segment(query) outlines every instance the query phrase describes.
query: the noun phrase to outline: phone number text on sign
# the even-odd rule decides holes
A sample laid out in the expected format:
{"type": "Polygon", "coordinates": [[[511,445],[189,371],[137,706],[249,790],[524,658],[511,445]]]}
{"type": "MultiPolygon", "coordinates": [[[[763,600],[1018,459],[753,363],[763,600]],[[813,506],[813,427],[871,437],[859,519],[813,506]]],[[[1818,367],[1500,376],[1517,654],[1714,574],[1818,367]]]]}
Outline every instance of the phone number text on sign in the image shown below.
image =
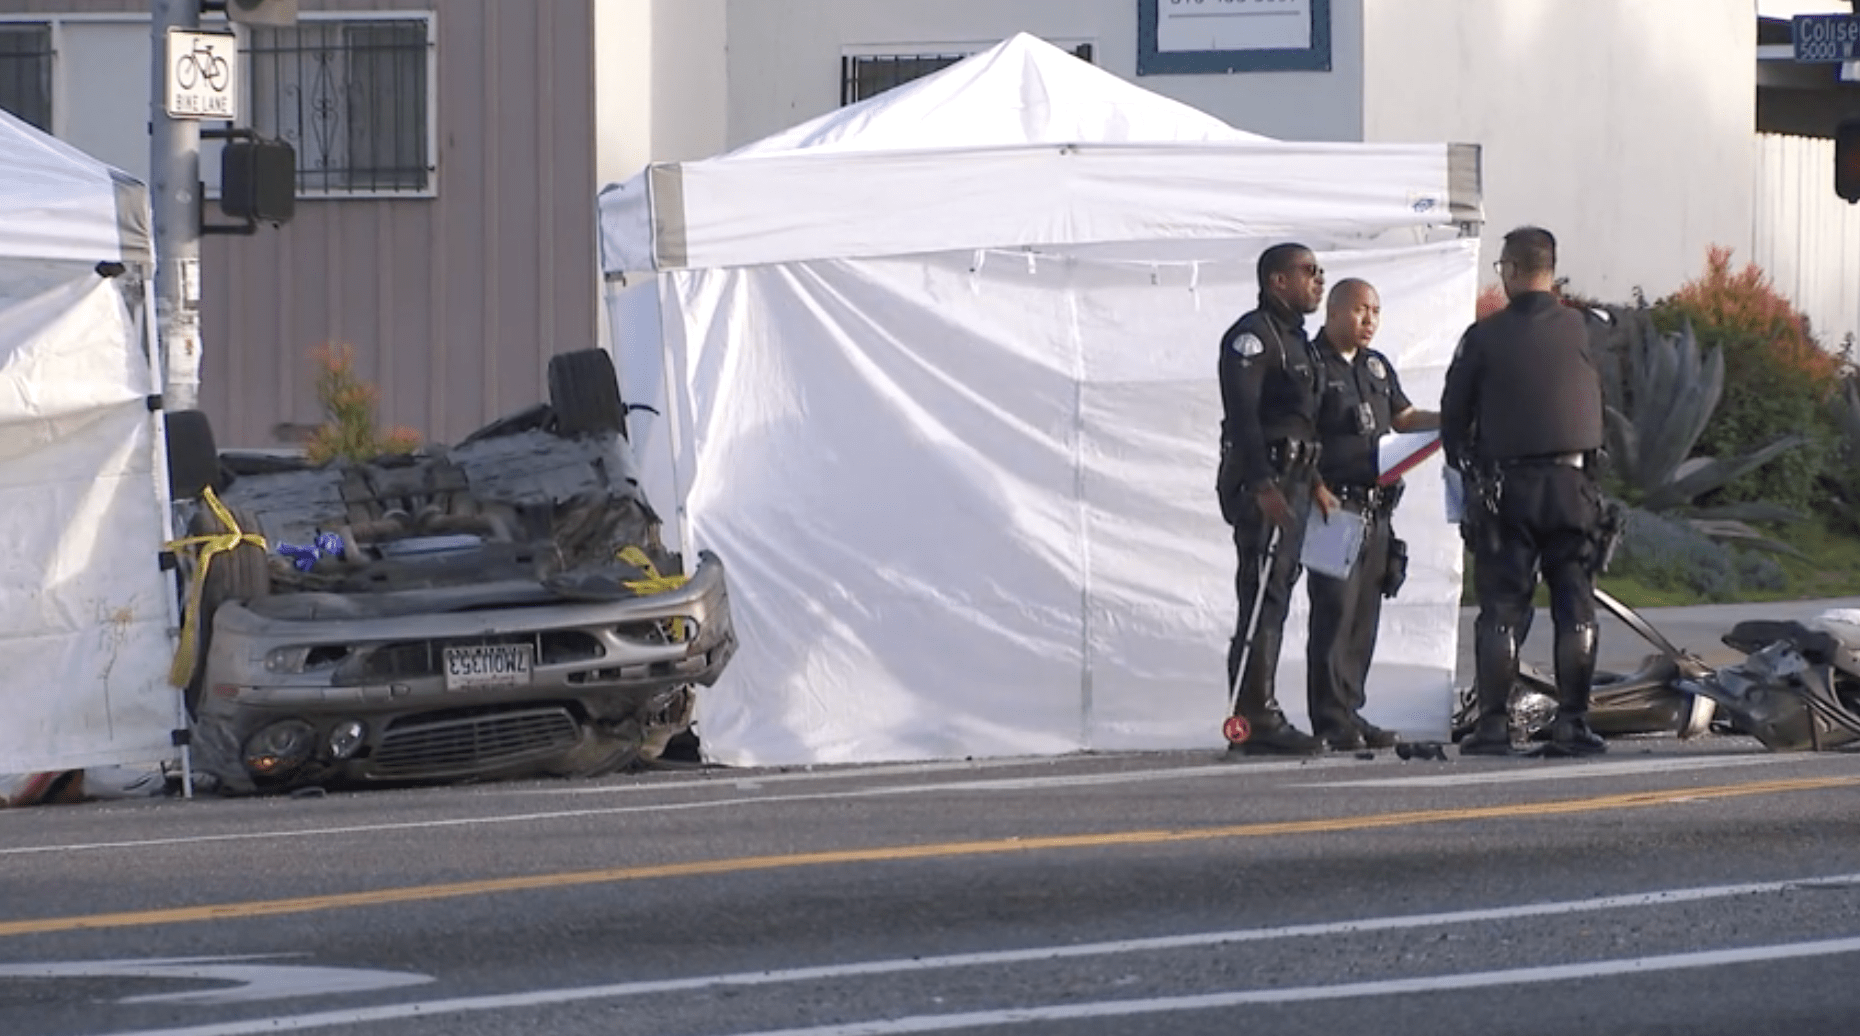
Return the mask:
{"type": "Polygon", "coordinates": [[[1157,49],[1162,52],[1303,49],[1311,47],[1312,19],[1311,0],[1163,0],[1158,6],[1157,49]]]}

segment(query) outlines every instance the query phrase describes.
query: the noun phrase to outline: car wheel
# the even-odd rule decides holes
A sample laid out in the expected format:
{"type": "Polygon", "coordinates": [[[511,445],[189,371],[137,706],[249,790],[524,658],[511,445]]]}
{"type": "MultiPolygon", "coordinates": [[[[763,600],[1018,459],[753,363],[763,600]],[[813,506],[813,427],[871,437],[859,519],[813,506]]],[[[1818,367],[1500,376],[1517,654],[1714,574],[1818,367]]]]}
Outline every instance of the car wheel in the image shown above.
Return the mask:
{"type": "Polygon", "coordinates": [[[625,434],[625,414],[611,357],[603,350],[591,349],[558,354],[551,358],[548,369],[548,385],[552,409],[556,412],[558,432],[566,436],[609,433],[625,434]]]}
{"type": "MultiPolygon", "coordinates": [[[[194,671],[185,690],[185,700],[190,716],[194,713],[204,681],[207,654],[211,642],[213,617],[221,605],[230,601],[247,601],[271,594],[271,581],[267,552],[251,543],[241,543],[231,550],[216,554],[209,564],[202,586],[194,671]]],[[[189,536],[221,535],[229,531],[210,509],[203,509],[188,522],[189,536]]],[[[242,531],[256,531],[259,525],[255,516],[243,509],[228,507],[229,513],[242,531]]]]}
{"type": "Polygon", "coordinates": [[[163,413],[171,499],[182,500],[198,497],[205,488],[218,485],[220,477],[218,453],[209,420],[203,412],[196,410],[181,410],[163,413]]]}

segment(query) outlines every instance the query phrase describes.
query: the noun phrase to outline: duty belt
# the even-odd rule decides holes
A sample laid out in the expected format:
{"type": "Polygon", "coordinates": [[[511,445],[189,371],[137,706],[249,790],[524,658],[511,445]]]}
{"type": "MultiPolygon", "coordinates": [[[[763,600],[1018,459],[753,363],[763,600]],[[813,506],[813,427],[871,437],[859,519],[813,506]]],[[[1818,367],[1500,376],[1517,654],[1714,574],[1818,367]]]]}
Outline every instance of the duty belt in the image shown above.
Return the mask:
{"type": "Polygon", "coordinates": [[[1583,452],[1532,455],[1523,457],[1502,459],[1496,462],[1497,467],[1504,469],[1524,467],[1562,465],[1580,469],[1587,467],[1587,455],[1583,452]]]}
{"type": "Polygon", "coordinates": [[[1268,462],[1281,474],[1316,466],[1321,450],[1320,444],[1314,442],[1290,438],[1275,440],[1267,445],[1268,462]]]}
{"type": "Polygon", "coordinates": [[[1367,514],[1392,512],[1405,487],[1398,482],[1385,487],[1348,485],[1329,487],[1334,495],[1345,504],[1355,507],[1367,514]]]}

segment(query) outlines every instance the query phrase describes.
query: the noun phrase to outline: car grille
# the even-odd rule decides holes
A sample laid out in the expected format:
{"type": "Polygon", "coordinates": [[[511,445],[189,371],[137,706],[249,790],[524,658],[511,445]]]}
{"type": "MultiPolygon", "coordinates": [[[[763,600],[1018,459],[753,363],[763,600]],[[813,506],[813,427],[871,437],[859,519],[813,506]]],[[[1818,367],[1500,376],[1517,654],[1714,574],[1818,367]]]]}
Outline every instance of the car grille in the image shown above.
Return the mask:
{"type": "Polygon", "coordinates": [[[369,768],[376,778],[405,777],[437,777],[483,772],[502,765],[566,750],[579,740],[579,725],[565,708],[552,708],[497,712],[436,720],[425,716],[399,722],[386,731],[369,768]]]}
{"type": "Polygon", "coordinates": [[[444,649],[451,647],[471,647],[501,645],[531,646],[537,665],[552,665],[596,660],[605,656],[605,649],[595,637],[583,631],[568,630],[516,635],[410,641],[384,644],[370,650],[362,662],[358,679],[362,681],[401,680],[440,676],[443,671],[444,649]]]}

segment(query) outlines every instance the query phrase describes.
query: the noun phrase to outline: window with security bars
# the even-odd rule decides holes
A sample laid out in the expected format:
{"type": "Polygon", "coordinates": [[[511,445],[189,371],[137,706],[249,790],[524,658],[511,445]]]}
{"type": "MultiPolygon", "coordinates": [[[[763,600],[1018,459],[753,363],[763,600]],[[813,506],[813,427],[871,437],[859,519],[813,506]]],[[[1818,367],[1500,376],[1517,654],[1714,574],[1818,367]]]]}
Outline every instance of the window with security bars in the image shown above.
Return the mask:
{"type": "MultiPolygon", "coordinates": [[[[841,106],[849,105],[872,97],[892,88],[941,70],[970,56],[968,53],[942,54],[917,53],[889,55],[848,55],[842,57],[842,77],[841,106]]],[[[1085,42],[1070,49],[1073,55],[1089,63],[1093,61],[1093,45],[1085,42]]]]}
{"type": "Polygon", "coordinates": [[[432,170],[429,137],[429,25],[425,19],[398,20],[302,21],[291,27],[253,27],[249,47],[251,126],[262,137],[285,139],[295,148],[299,194],[424,192],[430,188],[432,170]]]}
{"type": "Polygon", "coordinates": [[[45,132],[51,132],[52,112],[51,74],[52,70],[51,28],[45,24],[0,24],[0,108],[45,132]]]}

